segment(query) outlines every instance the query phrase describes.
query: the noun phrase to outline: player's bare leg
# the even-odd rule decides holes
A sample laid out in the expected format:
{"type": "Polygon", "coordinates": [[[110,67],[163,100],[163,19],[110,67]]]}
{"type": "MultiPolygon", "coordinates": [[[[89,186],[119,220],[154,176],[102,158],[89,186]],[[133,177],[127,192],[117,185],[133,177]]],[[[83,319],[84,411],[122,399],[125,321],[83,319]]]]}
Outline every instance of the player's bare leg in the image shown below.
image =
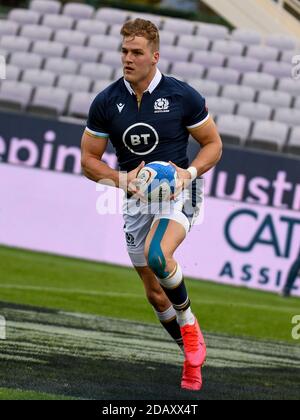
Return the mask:
{"type": "Polygon", "coordinates": [[[183,351],[183,343],[181,333],[176,317],[176,313],[170,301],[157,279],[152,270],[147,266],[145,267],[135,267],[135,268],[143,282],[147,298],[149,302],[153,307],[161,324],[166,330],[183,351]]]}
{"type": "Polygon", "coordinates": [[[146,241],[145,253],[149,266],[156,276],[169,299],[172,303],[177,315],[177,320],[180,326],[185,350],[185,362],[182,383],[182,387],[195,390],[201,389],[202,381],[200,369],[204,362],[206,357],[206,348],[204,340],[197,321],[190,308],[190,302],[185,285],[183,275],[180,266],[175,260],[173,255],[176,250],[184,240],[186,236],[186,232],[183,226],[179,223],[173,220],[165,219],[160,219],[155,223],[150,232],[146,241]]]}

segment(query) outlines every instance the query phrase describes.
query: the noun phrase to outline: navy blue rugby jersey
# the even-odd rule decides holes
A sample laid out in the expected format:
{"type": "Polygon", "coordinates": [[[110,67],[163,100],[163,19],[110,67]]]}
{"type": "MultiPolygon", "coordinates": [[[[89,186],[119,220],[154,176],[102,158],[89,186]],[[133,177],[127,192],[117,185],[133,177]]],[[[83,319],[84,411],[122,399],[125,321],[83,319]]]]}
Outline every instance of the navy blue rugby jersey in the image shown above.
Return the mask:
{"type": "Polygon", "coordinates": [[[87,133],[94,137],[99,137],[99,141],[104,138],[109,138],[114,146],[121,171],[130,171],[136,168],[143,160],[147,163],[154,161],[172,161],[179,166],[186,169],[188,167],[187,148],[189,135],[188,128],[195,128],[205,123],[210,118],[205,104],[205,100],[197,91],[187,84],[172,77],[163,76],[158,69],[156,75],[143,96],[139,108],[136,96],[129,83],[122,78],[111,85],[97,96],[91,106],[86,129],[87,133]]]}

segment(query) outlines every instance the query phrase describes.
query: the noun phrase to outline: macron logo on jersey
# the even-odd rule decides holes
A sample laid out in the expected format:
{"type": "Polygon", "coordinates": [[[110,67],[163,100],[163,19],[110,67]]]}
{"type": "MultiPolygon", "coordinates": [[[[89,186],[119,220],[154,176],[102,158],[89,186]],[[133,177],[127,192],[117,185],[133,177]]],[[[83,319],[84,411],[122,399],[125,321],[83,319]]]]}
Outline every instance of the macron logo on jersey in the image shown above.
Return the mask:
{"type": "Polygon", "coordinates": [[[117,107],[120,114],[121,113],[125,106],[125,104],[120,103],[118,105],[117,103],[117,107]]]}
{"type": "Polygon", "coordinates": [[[160,98],[155,102],[154,107],[154,112],[157,113],[165,113],[170,112],[169,107],[170,105],[168,100],[164,98],[160,98]]]}

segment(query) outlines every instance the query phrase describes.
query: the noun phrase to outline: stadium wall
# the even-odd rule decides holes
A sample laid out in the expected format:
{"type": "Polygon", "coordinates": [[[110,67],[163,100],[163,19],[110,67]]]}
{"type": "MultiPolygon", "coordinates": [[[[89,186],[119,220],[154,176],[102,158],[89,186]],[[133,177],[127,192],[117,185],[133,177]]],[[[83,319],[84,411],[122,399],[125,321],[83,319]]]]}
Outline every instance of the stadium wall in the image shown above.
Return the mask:
{"type": "MultiPolygon", "coordinates": [[[[123,265],[131,265],[126,252],[121,212],[122,204],[122,193],[117,190],[94,184],[80,175],[80,140],[83,129],[82,125],[69,124],[52,120],[2,113],[0,117],[0,244],[123,265]]],[[[205,178],[206,197],[205,202],[204,222],[194,227],[177,255],[186,275],[196,278],[203,278],[222,283],[278,292],[282,287],[288,271],[300,248],[300,207],[299,160],[286,157],[233,148],[225,148],[223,159],[215,170],[209,172],[205,178]]],[[[105,155],[106,162],[114,168],[117,163],[111,145],[105,155]]],[[[189,153],[191,160],[197,151],[196,143],[190,142],[189,153]]],[[[293,293],[300,297],[300,280],[293,293]]]]}

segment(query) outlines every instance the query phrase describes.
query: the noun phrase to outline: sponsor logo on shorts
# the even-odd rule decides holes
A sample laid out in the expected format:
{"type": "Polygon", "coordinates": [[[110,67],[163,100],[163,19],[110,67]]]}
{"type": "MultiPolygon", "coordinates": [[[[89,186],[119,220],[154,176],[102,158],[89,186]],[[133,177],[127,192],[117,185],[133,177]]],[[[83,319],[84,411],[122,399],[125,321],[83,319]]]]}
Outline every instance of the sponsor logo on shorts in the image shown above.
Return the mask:
{"type": "Polygon", "coordinates": [[[126,233],[126,241],[128,246],[131,247],[135,247],[135,240],[132,234],[128,233],[126,233]]]}

